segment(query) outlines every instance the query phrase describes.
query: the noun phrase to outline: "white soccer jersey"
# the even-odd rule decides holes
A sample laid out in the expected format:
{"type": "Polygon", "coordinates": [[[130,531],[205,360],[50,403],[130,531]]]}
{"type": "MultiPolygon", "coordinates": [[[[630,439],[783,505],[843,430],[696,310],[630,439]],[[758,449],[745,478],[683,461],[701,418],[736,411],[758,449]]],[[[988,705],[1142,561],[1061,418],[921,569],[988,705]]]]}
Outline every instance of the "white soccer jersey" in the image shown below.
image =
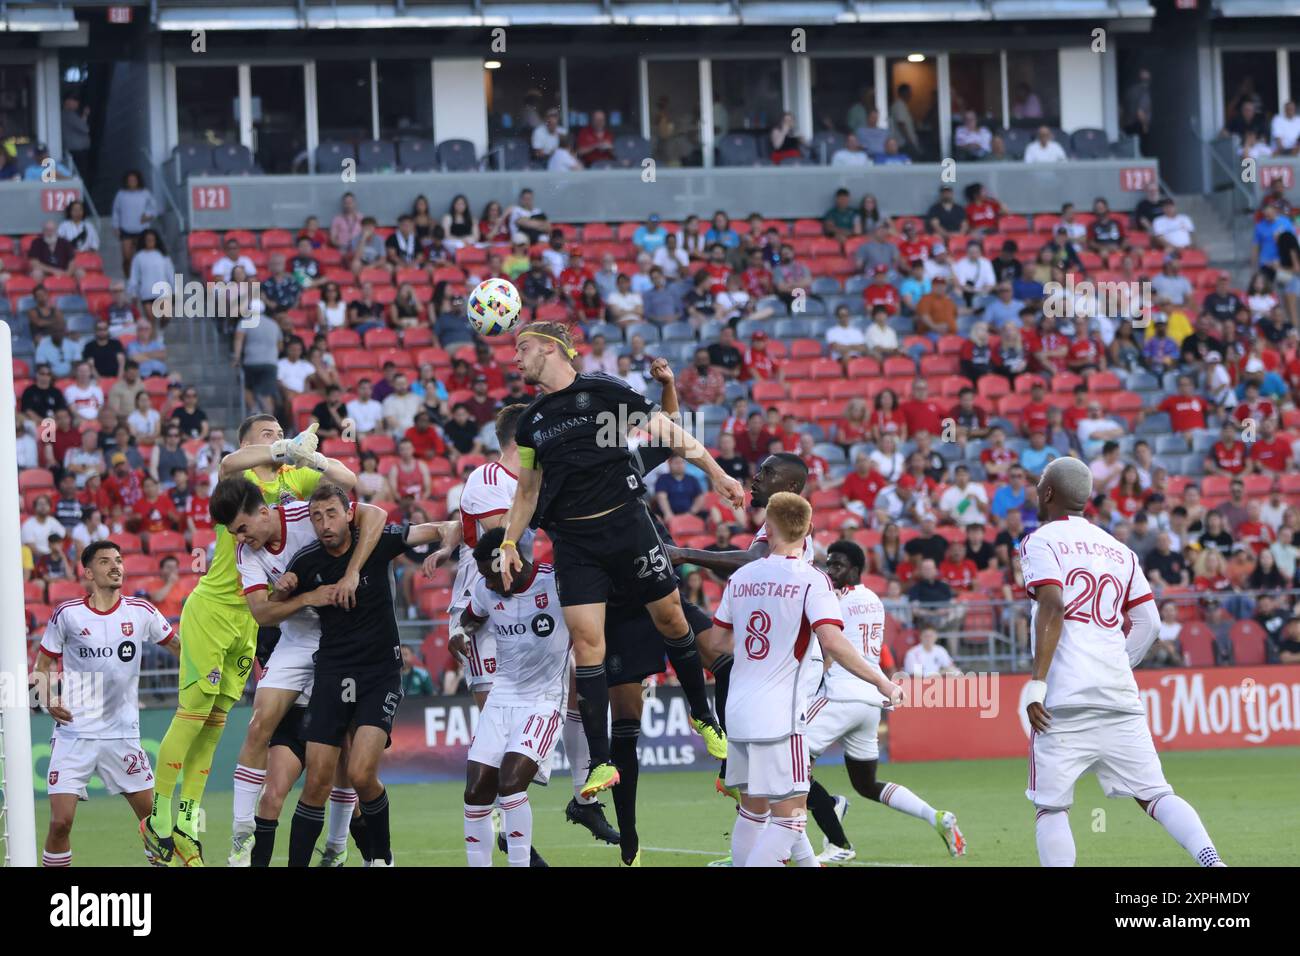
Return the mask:
{"type": "Polygon", "coordinates": [[[1062,586],[1065,609],[1061,637],[1047,676],[1046,709],[1085,707],[1139,713],[1144,712],[1125,648],[1124,615],[1133,607],[1153,599],[1152,591],[1133,551],[1082,517],[1070,516],[1045,523],[1021,542],[1022,568],[1027,591],[1033,598],[1037,587],[1052,584],[1062,586]]]}
{"type": "Polygon", "coordinates": [[[483,577],[476,583],[468,605],[471,615],[487,620],[481,627],[496,639],[497,666],[490,699],[503,705],[562,700],[567,689],[570,637],[560,606],[553,565],[543,563],[534,566],[534,576],[524,590],[508,596],[489,590],[483,577]]]}
{"type": "Polygon", "coordinates": [[[138,680],[140,671],[140,653],[143,643],[164,644],[173,638],[174,630],[167,620],[148,600],[121,596],[112,610],[103,613],[92,608],[86,599],[65,602],[56,608],[47,624],[39,650],[48,656],[61,659],[63,672],[62,702],[75,718],[68,724],[56,724],[54,737],[94,739],[139,738],[138,680]]]}
{"type": "MultiPolygon", "coordinates": [[[[281,526],[281,541],[275,549],[269,545],[260,549],[254,549],[241,544],[237,549],[237,565],[241,580],[242,593],[246,595],[258,590],[272,590],[276,581],[285,573],[292,559],[301,549],[319,541],[309,517],[309,505],[304,502],[294,502],[276,507],[281,526]]],[[[319,645],[321,635],[319,618],[315,608],[302,608],[280,623],[281,642],[316,649],[319,645]]]]}
{"type": "MultiPolygon", "coordinates": [[[[811,564],[815,558],[815,547],[812,535],[805,536],[804,546],[801,558],[802,560],[811,564]]],[[[768,536],[766,524],[765,522],[757,532],[754,539],[756,541],[768,541],[768,536]]]]}
{"type": "MultiPolygon", "coordinates": [[[[838,592],[845,636],[859,653],[870,663],[878,668],[884,636],[885,610],[877,595],[864,585],[859,584],[838,592]]],[[[840,663],[833,663],[825,672],[823,695],[833,701],[852,701],[881,704],[884,700],[878,689],[850,673],[840,663]]]]}
{"type": "MultiPolygon", "coordinates": [[[[819,643],[813,640],[809,653],[809,666],[805,669],[802,686],[805,697],[810,698],[815,695],[821,686],[825,669],[824,656],[819,643]]],[[[811,534],[805,537],[801,560],[811,565],[815,559],[815,548],[813,538],[811,534]]],[[[765,522],[755,536],[755,541],[769,541],[765,522]]]]}
{"type": "Polygon", "coordinates": [[[810,666],[821,667],[809,654],[810,644],[816,644],[815,627],[825,623],[842,624],[839,602],[825,573],[796,557],[771,555],[745,565],[730,577],[714,617],[715,625],[735,630],[735,657],[727,705],[728,735],[740,742],[772,742],[799,732],[808,696],[804,675],[810,666]]]}
{"type": "MultiPolygon", "coordinates": [[[[483,519],[508,513],[513,501],[518,482],[517,476],[496,461],[476,468],[465,481],[459,504],[463,540],[458,552],[457,574],[452,589],[452,602],[448,610],[458,611],[468,605],[470,594],[481,579],[472,555],[474,547],[485,530],[482,524],[483,519]]],[[[527,558],[531,558],[534,533],[533,529],[526,529],[518,543],[520,554],[527,558]]]]}

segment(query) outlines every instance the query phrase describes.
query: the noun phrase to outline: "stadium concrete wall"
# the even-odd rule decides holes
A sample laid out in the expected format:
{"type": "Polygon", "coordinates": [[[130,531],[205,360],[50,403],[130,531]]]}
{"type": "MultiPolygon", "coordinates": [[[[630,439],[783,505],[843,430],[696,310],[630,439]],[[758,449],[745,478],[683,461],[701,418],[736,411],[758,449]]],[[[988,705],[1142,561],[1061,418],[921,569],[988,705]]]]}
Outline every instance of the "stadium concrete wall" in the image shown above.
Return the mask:
{"type": "MultiPolygon", "coordinates": [[[[1241,749],[1300,745],[1300,666],[1192,668],[1172,670],[1139,670],[1135,674],[1157,750],[1241,749]]],[[[970,678],[932,678],[905,686],[913,703],[890,716],[890,753],[893,760],[974,759],[1027,756],[1030,726],[1025,715],[1027,675],[1000,675],[996,683],[980,687],[970,678]]]]}
{"type": "MultiPolygon", "coordinates": [[[[18,181],[0,181],[0,234],[20,234],[40,232],[44,222],[50,219],[61,221],[69,204],[75,200],[83,198],[85,192],[84,185],[79,178],[51,183],[18,181]]],[[[101,236],[101,242],[108,241],[109,236],[101,236]]]]}
{"type": "Polygon", "coordinates": [[[856,199],[873,192],[887,215],[920,214],[935,201],[941,184],[951,184],[959,191],[972,182],[983,182],[1012,212],[1024,214],[1058,209],[1067,200],[1087,210],[1097,196],[1107,197],[1114,209],[1129,210],[1136,205],[1148,179],[1159,174],[1154,159],[1076,161],[1060,166],[1017,163],[957,163],[947,179],[942,164],[878,167],[860,170],[820,167],[772,167],[699,169],[657,168],[648,182],[649,170],[592,170],[575,173],[497,172],[410,174],[392,173],[359,174],[354,182],[343,182],[338,175],[203,177],[190,179],[187,194],[191,228],[217,230],[236,228],[300,228],[308,215],[317,215],[326,229],[344,192],[355,192],[360,210],[384,224],[393,224],[421,193],[428,197],[435,213],[442,214],[455,194],[465,193],[476,216],[491,198],[510,204],[524,187],[534,189],[536,205],[554,220],[568,222],[613,222],[642,220],[653,212],[675,221],[693,213],[707,219],[718,208],[737,219],[755,211],[772,218],[822,217],[840,186],[849,189],[856,199]]]}

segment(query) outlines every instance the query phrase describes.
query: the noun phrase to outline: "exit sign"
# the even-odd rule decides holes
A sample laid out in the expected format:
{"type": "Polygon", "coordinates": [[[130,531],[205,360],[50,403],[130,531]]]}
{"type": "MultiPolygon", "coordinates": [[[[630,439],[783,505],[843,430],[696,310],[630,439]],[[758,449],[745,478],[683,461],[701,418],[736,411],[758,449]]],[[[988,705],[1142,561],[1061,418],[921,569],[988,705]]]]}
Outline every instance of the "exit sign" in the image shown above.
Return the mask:
{"type": "Polygon", "coordinates": [[[133,16],[133,9],[129,6],[110,6],[107,10],[107,19],[109,23],[116,24],[128,24],[132,22],[133,16]]]}

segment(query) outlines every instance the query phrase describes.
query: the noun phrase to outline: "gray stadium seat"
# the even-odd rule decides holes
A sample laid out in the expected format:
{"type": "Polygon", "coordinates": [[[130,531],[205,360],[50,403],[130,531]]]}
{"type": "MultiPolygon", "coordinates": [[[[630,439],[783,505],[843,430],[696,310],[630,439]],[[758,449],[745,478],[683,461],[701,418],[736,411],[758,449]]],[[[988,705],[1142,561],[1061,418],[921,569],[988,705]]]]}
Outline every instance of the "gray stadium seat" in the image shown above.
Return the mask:
{"type": "Polygon", "coordinates": [[[615,323],[597,322],[586,327],[586,337],[588,341],[598,335],[603,336],[608,344],[619,344],[623,342],[623,329],[615,323]]]}
{"type": "Polygon", "coordinates": [[[469,171],[478,169],[478,161],[473,145],[470,141],[462,139],[448,139],[437,144],[436,152],[440,167],[445,171],[469,171]]]}
{"type": "Polygon", "coordinates": [[[709,343],[717,340],[719,336],[721,328],[727,326],[728,322],[718,319],[712,319],[704,322],[700,330],[699,338],[702,343],[709,343]]]}
{"type": "Polygon", "coordinates": [[[57,307],[66,314],[69,313],[89,311],[89,307],[84,297],[78,294],[66,294],[54,296],[54,302],[57,307]]]}
{"type": "Polygon", "coordinates": [[[723,136],[718,142],[716,148],[718,166],[750,166],[757,165],[759,158],[759,152],[756,140],[752,134],[738,133],[730,133],[723,136]]]}
{"type": "Polygon", "coordinates": [[[1134,434],[1141,435],[1168,435],[1172,429],[1169,414],[1161,412],[1148,417],[1137,426],[1134,434]]]}
{"type": "Polygon", "coordinates": [[[644,159],[651,157],[651,148],[649,143],[644,137],[634,134],[620,134],[614,137],[614,158],[617,165],[624,168],[640,167],[644,159]]]}
{"type": "Polygon", "coordinates": [[[1180,456],[1188,453],[1188,443],[1180,434],[1161,434],[1156,436],[1154,450],[1157,455],[1171,454],[1180,456]]]}
{"type": "Polygon", "coordinates": [[[218,172],[232,174],[242,174],[254,172],[257,168],[252,155],[246,147],[241,144],[226,144],[212,149],[212,161],[214,169],[218,172]]]}
{"type": "Polygon", "coordinates": [[[1136,370],[1128,373],[1125,382],[1125,387],[1130,391],[1145,391],[1158,390],[1160,386],[1159,380],[1149,372],[1142,370],[1136,370]]]}
{"type": "Polygon", "coordinates": [[[613,169],[620,168],[619,164],[612,160],[599,160],[589,164],[587,168],[589,169],[596,170],[613,169]]]}
{"type": "Polygon", "coordinates": [[[828,464],[847,463],[848,459],[844,451],[839,445],[828,443],[820,443],[814,446],[813,453],[825,459],[828,464]]]}
{"type": "Polygon", "coordinates": [[[870,284],[871,279],[864,275],[854,275],[845,280],[844,289],[845,294],[855,294],[860,296],[865,287],[870,284]]]}
{"type": "Polygon", "coordinates": [[[205,144],[181,144],[173,148],[171,164],[176,182],[183,182],[192,174],[210,173],[213,169],[212,148],[205,144]]]}
{"type": "MultiPolygon", "coordinates": [[[[837,320],[829,315],[824,317],[814,317],[807,319],[807,338],[824,339],[829,329],[838,324],[837,320]]],[[[854,324],[864,327],[864,323],[859,318],[854,324]]]]}
{"type": "Polygon", "coordinates": [[[420,172],[434,171],[438,168],[435,144],[428,140],[407,139],[398,141],[395,145],[397,150],[397,167],[405,171],[420,172]]]}
{"type": "Polygon", "coordinates": [[[530,169],[531,150],[527,141],[518,137],[505,137],[493,142],[490,148],[494,165],[497,170],[514,171],[530,169]]]}
{"type": "Polygon", "coordinates": [[[774,337],[780,339],[789,339],[809,336],[806,319],[798,318],[776,320],[772,325],[774,337]]]}
{"type": "Polygon", "coordinates": [[[738,338],[747,341],[751,339],[755,331],[761,330],[768,331],[772,326],[768,320],[745,319],[737,323],[736,328],[736,334],[738,338]]]}
{"type": "Polygon", "coordinates": [[[737,381],[728,381],[724,387],[724,395],[725,401],[729,404],[739,398],[749,398],[749,384],[737,381]]]}
{"type": "Polygon", "coordinates": [[[81,336],[93,333],[97,320],[95,316],[87,312],[65,312],[66,331],[69,336],[81,336]]]}
{"type": "Polygon", "coordinates": [[[830,276],[815,277],[810,286],[810,292],[815,295],[822,296],[839,294],[842,290],[841,284],[839,280],[830,276]]]}
{"type": "Polygon", "coordinates": [[[912,335],[915,331],[915,327],[914,320],[909,317],[899,315],[890,317],[886,323],[892,328],[901,336],[912,335]]]}
{"type": "Polygon", "coordinates": [[[819,299],[810,296],[806,296],[803,301],[803,314],[811,316],[816,315],[824,315],[828,313],[825,304],[819,299]]]}
{"type": "Polygon", "coordinates": [[[1070,136],[1062,129],[1058,127],[1049,127],[1054,140],[1059,143],[1069,156],[1073,157],[1071,146],[1070,136]]]}
{"type": "Polygon", "coordinates": [[[1081,128],[1073,132],[1070,136],[1069,150],[1075,158],[1084,159],[1095,159],[1108,158],[1110,154],[1110,145],[1105,131],[1093,128],[1081,128]]]}
{"type": "Polygon", "coordinates": [[[1219,435],[1218,431],[1211,429],[1198,429],[1193,433],[1193,440],[1192,447],[1193,451],[1203,455],[1208,453],[1219,440],[1219,435]]]}
{"type": "Polygon", "coordinates": [[[783,318],[791,315],[786,304],[781,298],[774,296],[765,296],[756,302],[756,308],[763,309],[771,309],[774,318],[783,318]]]}
{"type": "Polygon", "coordinates": [[[1029,129],[1017,127],[1002,130],[1001,135],[1003,139],[1007,155],[1011,158],[1018,160],[1023,159],[1025,149],[1035,137],[1034,132],[1029,129]]]}
{"type": "Polygon", "coordinates": [[[368,172],[379,172],[395,170],[398,166],[396,145],[390,141],[374,140],[362,141],[357,146],[357,162],[359,171],[368,172]]]}
{"type": "Polygon", "coordinates": [[[698,408],[698,413],[700,422],[705,425],[716,424],[720,425],[730,414],[730,408],[726,405],[703,405],[698,408]]]}
{"type": "Polygon", "coordinates": [[[663,342],[689,342],[694,343],[696,336],[695,330],[689,323],[679,322],[663,326],[661,330],[661,338],[663,342]]]}
{"type": "Polygon", "coordinates": [[[633,324],[624,329],[624,334],[629,343],[634,335],[641,335],[647,344],[657,343],[660,339],[660,327],[652,322],[643,322],[633,324]]]}
{"type": "Polygon", "coordinates": [[[326,141],[318,145],[315,152],[315,172],[320,173],[334,173],[341,169],[345,160],[356,160],[355,148],[349,143],[337,141],[326,141]]]}

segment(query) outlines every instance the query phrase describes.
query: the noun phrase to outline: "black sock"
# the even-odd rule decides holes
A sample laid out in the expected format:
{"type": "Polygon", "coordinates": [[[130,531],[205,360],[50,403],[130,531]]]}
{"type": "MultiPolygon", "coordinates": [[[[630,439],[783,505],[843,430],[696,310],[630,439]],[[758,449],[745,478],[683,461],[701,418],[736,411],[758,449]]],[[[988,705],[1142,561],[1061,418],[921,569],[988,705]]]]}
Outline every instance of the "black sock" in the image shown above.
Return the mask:
{"type": "Polygon", "coordinates": [[[729,690],[730,679],[734,658],[732,654],[722,654],[716,658],[713,665],[710,669],[715,679],[715,696],[714,707],[719,724],[725,731],[726,727],[726,703],[729,690]]]}
{"type": "Polygon", "coordinates": [[[315,846],[325,825],[326,814],[324,806],[315,806],[307,805],[300,799],[294,814],[291,827],[289,862],[289,867],[309,867],[315,846]]]}
{"type": "Polygon", "coordinates": [[[370,839],[365,817],[361,815],[355,815],[350,822],[350,833],[363,860],[369,863],[373,858],[370,847],[370,839]]]}
{"type": "Polygon", "coordinates": [[[807,807],[818,826],[833,845],[843,848],[849,848],[850,844],[841,823],[834,810],[834,800],[830,793],[814,778],[811,782],[807,800],[807,807]]]}
{"type": "Polygon", "coordinates": [[[576,667],[576,687],[579,699],[578,705],[582,720],[584,733],[588,741],[591,768],[610,760],[610,748],[608,732],[609,693],[604,663],[597,665],[576,667]]]}
{"type": "Polygon", "coordinates": [[[389,811],[389,803],[385,789],[374,801],[359,801],[360,810],[366,821],[366,825],[371,859],[391,862],[389,811]]]}
{"type": "Polygon", "coordinates": [[[277,819],[268,819],[255,816],[254,821],[255,825],[254,832],[255,841],[251,854],[251,867],[268,867],[272,858],[278,823],[277,819]]]}
{"type": "Polygon", "coordinates": [[[694,633],[689,629],[685,635],[676,639],[663,639],[667,655],[673,667],[683,693],[687,700],[692,718],[699,720],[707,720],[713,718],[707,695],[703,666],[699,656],[694,633]]]}
{"type": "Polygon", "coordinates": [[[614,762],[620,773],[620,782],[614,786],[612,796],[620,838],[620,853],[624,863],[630,863],[639,849],[639,838],[636,831],[636,801],[639,766],[637,747],[641,722],[636,719],[618,719],[613,722],[611,749],[614,762]]]}

